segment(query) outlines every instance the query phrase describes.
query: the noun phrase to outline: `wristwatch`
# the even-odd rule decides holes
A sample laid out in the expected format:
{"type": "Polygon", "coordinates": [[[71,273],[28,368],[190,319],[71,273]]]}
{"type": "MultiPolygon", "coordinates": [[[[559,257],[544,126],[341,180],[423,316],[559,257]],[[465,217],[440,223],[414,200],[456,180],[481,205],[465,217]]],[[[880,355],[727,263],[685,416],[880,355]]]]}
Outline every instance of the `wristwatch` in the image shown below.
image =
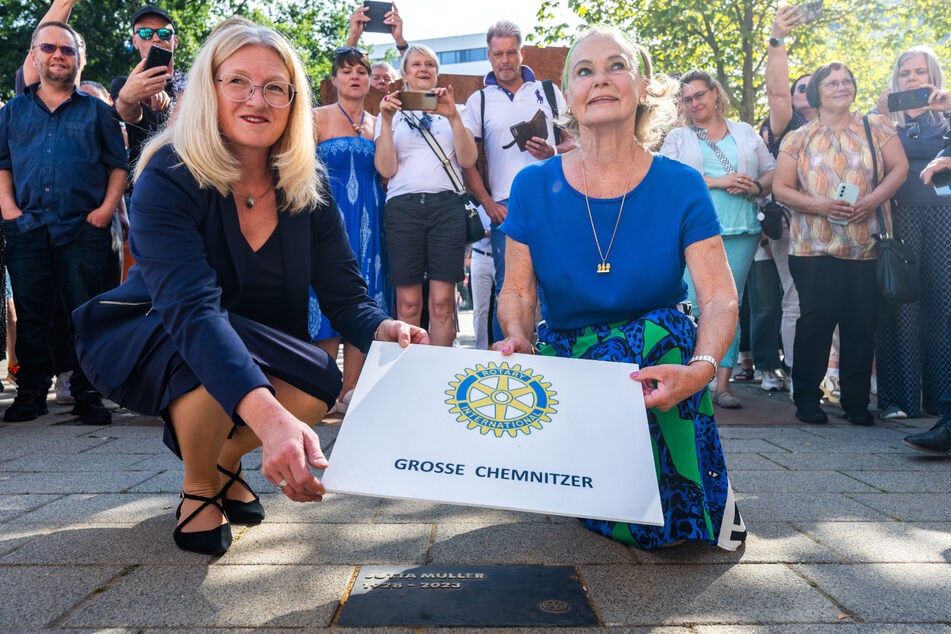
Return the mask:
{"type": "Polygon", "coordinates": [[[688,366],[698,362],[703,362],[707,363],[711,365],[713,369],[713,377],[715,377],[718,369],[718,362],[713,356],[709,355],[695,355],[689,360],[687,364],[688,366]]]}
{"type": "Polygon", "coordinates": [[[768,42],[771,47],[777,47],[785,43],[785,38],[780,38],[770,37],[768,42]]]}

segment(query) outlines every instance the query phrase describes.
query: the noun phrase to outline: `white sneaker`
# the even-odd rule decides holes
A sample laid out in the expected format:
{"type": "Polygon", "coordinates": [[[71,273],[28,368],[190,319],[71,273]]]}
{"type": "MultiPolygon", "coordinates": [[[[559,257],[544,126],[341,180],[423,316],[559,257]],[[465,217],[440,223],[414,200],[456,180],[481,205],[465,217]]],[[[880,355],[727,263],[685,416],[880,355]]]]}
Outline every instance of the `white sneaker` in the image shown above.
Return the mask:
{"type": "Polygon", "coordinates": [[[877,389],[877,375],[872,375],[870,378],[870,395],[875,396],[878,394],[877,389]]]}
{"type": "Polygon", "coordinates": [[[764,371],[762,377],[761,388],[766,391],[783,391],[785,384],[784,378],[780,372],[781,371],[764,371]]]}
{"type": "Polygon", "coordinates": [[[827,374],[824,378],[820,386],[826,397],[829,402],[834,404],[838,404],[840,400],[839,378],[838,374],[827,374]]]}
{"type": "Polygon", "coordinates": [[[56,377],[54,389],[55,393],[55,403],[64,405],[75,404],[75,400],[71,394],[70,389],[70,379],[73,371],[69,371],[58,374],[56,377]]]}
{"type": "Polygon", "coordinates": [[[880,415],[881,419],[886,420],[893,420],[908,419],[908,414],[897,406],[889,406],[880,415]]]}

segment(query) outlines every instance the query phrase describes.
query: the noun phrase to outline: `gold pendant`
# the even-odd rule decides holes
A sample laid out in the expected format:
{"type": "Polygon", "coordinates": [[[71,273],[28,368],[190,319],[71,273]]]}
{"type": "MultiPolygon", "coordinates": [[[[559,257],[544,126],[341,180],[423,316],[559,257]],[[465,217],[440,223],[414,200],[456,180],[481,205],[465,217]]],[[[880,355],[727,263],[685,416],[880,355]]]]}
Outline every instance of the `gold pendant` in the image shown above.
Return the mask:
{"type": "Polygon", "coordinates": [[[598,265],[597,269],[597,273],[600,274],[606,273],[610,273],[611,267],[610,263],[605,261],[598,265]]]}

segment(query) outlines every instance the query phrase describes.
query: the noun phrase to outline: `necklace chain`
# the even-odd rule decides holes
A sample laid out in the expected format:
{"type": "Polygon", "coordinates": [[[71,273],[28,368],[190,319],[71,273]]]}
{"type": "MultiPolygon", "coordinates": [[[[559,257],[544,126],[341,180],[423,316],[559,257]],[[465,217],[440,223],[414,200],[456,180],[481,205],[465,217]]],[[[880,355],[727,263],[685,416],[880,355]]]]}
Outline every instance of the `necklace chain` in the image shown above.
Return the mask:
{"type": "Polygon", "coordinates": [[[590,206],[583,153],[580,157],[582,171],[584,190],[584,194],[587,211],[591,225],[594,238],[601,262],[597,267],[597,273],[602,274],[610,273],[611,269],[611,264],[607,261],[614,243],[623,211],[630,185],[631,177],[641,154],[635,151],[635,156],[628,173],[624,190],[621,196],[621,201],[619,210],[609,244],[606,251],[602,251],[596,227],[591,210],[590,206]]]}
{"type": "Polygon", "coordinates": [[[365,110],[362,111],[360,120],[360,124],[355,123],[353,119],[345,110],[342,106],[338,100],[337,106],[347,119],[357,135],[359,136],[362,135],[366,112],[365,110]]]}
{"type": "Polygon", "coordinates": [[[257,198],[262,198],[270,192],[275,184],[275,182],[272,178],[272,181],[264,192],[256,196],[252,194],[247,194],[232,186],[232,191],[246,198],[245,207],[249,209],[253,208],[257,198]]]}

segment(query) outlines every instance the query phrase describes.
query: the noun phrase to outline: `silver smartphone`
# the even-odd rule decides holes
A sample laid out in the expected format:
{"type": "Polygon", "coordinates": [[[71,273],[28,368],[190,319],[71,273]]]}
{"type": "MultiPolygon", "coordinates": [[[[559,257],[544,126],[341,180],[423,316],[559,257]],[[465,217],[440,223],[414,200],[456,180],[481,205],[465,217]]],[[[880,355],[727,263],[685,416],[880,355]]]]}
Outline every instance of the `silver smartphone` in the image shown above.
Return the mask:
{"type": "Polygon", "coordinates": [[[938,196],[946,197],[951,196],[951,170],[943,170],[932,175],[932,184],[938,196]]]}
{"type": "Polygon", "coordinates": [[[804,24],[818,20],[823,17],[823,4],[822,0],[818,0],[811,2],[806,2],[799,6],[799,19],[797,23],[799,25],[804,24]]]}
{"type": "Polygon", "coordinates": [[[436,110],[438,103],[438,96],[435,92],[425,91],[399,91],[397,97],[401,104],[401,109],[406,110],[432,111],[436,110]]]}

